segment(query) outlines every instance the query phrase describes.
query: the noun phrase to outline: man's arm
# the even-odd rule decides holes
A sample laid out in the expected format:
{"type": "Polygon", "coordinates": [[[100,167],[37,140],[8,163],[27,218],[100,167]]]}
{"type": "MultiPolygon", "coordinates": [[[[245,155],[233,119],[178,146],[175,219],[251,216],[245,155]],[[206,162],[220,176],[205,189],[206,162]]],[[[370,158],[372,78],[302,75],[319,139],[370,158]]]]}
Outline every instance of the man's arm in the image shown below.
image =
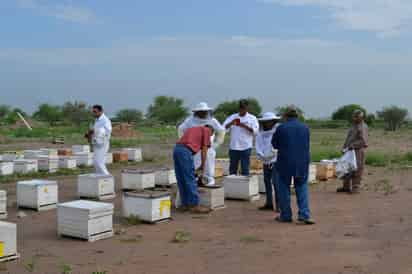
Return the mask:
{"type": "Polygon", "coordinates": [[[229,130],[233,125],[235,120],[233,116],[235,115],[232,115],[228,117],[223,124],[223,127],[227,130],[229,130]]]}

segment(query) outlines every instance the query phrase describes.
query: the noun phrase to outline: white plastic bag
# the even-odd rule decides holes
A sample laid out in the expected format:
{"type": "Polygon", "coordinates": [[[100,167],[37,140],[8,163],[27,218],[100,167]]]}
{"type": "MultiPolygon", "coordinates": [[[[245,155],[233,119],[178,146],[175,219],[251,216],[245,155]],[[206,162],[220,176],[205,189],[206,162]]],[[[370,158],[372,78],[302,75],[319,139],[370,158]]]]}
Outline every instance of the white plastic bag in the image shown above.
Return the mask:
{"type": "Polygon", "coordinates": [[[344,154],[340,159],[338,162],[336,166],[336,174],[339,179],[343,179],[346,176],[350,176],[353,172],[357,171],[358,166],[357,165],[357,161],[356,154],[354,150],[349,150],[344,153],[344,154]]]}

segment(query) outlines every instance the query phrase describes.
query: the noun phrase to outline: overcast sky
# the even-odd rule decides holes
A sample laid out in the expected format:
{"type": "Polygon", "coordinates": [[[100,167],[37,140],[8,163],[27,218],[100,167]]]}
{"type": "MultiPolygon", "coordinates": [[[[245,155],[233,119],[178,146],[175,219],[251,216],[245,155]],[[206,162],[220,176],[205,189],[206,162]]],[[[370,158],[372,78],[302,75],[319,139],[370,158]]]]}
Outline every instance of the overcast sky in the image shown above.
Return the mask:
{"type": "Polygon", "coordinates": [[[124,0],[120,1],[104,0],[1,0],[0,5],[0,104],[18,105],[31,112],[42,102],[58,104],[68,100],[79,100],[103,104],[109,113],[128,107],[145,110],[155,95],[167,95],[183,97],[188,107],[200,101],[207,101],[213,106],[224,100],[252,96],[258,98],[266,111],[273,110],[276,106],[293,103],[301,106],[310,117],[325,117],[342,104],[359,103],[374,111],[386,105],[396,104],[412,109],[411,78],[412,64],[412,2],[408,0],[217,0],[200,1],[186,0],[165,1],[124,0]]]}

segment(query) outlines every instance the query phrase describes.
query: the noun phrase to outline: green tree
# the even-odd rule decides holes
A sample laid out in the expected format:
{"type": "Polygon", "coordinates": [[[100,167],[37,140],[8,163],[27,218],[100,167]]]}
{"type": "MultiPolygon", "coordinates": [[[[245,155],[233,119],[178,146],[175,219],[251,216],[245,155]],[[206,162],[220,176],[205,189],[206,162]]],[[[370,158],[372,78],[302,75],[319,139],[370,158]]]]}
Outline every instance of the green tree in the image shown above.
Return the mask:
{"type": "MultiPolygon", "coordinates": [[[[214,112],[214,115],[219,121],[224,122],[225,119],[229,116],[235,113],[239,113],[239,100],[231,100],[233,101],[229,101],[223,102],[217,106],[214,112]]],[[[260,104],[257,99],[253,98],[246,98],[247,101],[248,99],[249,105],[249,112],[255,116],[259,116],[262,112],[262,108],[260,104]]]]}
{"type": "MultiPolygon", "coordinates": [[[[289,106],[280,106],[276,108],[275,107],[275,112],[279,115],[283,117],[283,116],[286,111],[288,107],[289,106]]],[[[297,108],[298,115],[298,119],[302,121],[305,121],[304,111],[299,107],[295,107],[297,108]]]]}
{"type": "Polygon", "coordinates": [[[121,109],[123,110],[119,110],[116,114],[115,120],[120,122],[131,123],[140,123],[143,119],[143,114],[140,110],[134,109],[121,109]]]}
{"type": "Polygon", "coordinates": [[[147,117],[151,120],[159,121],[160,123],[171,124],[175,124],[182,120],[186,116],[188,115],[188,110],[184,106],[184,102],[182,99],[173,97],[165,96],[157,96],[154,100],[153,104],[148,107],[147,117]]]}
{"type": "MultiPolygon", "coordinates": [[[[366,109],[361,106],[357,104],[348,104],[350,105],[346,105],[339,108],[332,114],[332,120],[341,120],[348,121],[350,124],[352,121],[352,116],[354,111],[357,110],[361,110],[363,111],[366,118],[368,118],[368,114],[367,113],[366,109]]],[[[372,118],[372,116],[369,117],[371,120],[372,118]]]]}
{"type": "Polygon", "coordinates": [[[47,104],[41,104],[38,108],[38,110],[33,114],[33,118],[43,121],[47,122],[51,125],[55,125],[58,122],[63,120],[63,114],[60,106],[58,106],[47,104]]]}
{"type": "Polygon", "coordinates": [[[2,120],[6,118],[7,116],[11,111],[11,107],[7,105],[0,105],[0,119],[2,120]]]}
{"type": "Polygon", "coordinates": [[[405,123],[408,116],[408,110],[406,109],[395,106],[391,106],[387,107],[383,107],[382,111],[377,112],[378,117],[383,120],[386,124],[386,129],[391,131],[395,131],[399,129],[405,123]]]}
{"type": "Polygon", "coordinates": [[[78,126],[79,126],[83,123],[88,122],[92,120],[92,116],[90,112],[90,108],[86,103],[77,101],[73,101],[75,102],[67,102],[63,105],[62,110],[65,120],[78,126]]]}

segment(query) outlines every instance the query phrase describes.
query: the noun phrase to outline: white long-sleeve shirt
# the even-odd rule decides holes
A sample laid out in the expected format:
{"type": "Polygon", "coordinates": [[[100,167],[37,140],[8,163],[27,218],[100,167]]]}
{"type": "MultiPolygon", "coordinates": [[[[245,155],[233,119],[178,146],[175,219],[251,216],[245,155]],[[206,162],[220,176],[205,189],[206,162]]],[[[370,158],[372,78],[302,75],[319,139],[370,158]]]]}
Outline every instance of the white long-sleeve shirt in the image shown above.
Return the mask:
{"type": "Polygon", "coordinates": [[[95,142],[99,144],[110,140],[112,131],[112,125],[110,119],[104,114],[103,113],[100,117],[95,120],[94,127],[94,138],[96,138],[95,142]]]}
{"type": "Polygon", "coordinates": [[[256,152],[257,158],[267,165],[273,163],[277,162],[277,152],[274,150],[271,142],[274,134],[275,133],[278,126],[279,125],[275,125],[271,130],[264,131],[264,130],[259,131],[259,132],[256,137],[256,152]]]}
{"type": "Polygon", "coordinates": [[[253,140],[254,136],[258,133],[259,129],[259,124],[257,118],[253,115],[249,113],[241,117],[238,113],[232,115],[227,118],[223,125],[225,128],[229,124],[236,119],[240,119],[240,122],[244,124],[253,129],[253,133],[241,127],[233,125],[228,130],[231,136],[230,143],[230,150],[242,151],[253,148],[253,140]]]}

